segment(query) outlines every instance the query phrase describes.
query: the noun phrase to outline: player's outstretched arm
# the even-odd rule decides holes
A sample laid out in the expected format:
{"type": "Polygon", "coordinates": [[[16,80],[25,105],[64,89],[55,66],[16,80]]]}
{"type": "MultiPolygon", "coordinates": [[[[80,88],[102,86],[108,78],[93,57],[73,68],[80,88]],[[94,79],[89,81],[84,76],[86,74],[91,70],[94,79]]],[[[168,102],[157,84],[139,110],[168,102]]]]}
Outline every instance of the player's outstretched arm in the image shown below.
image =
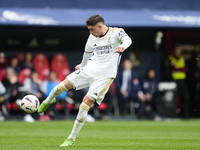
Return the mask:
{"type": "Polygon", "coordinates": [[[89,60],[93,53],[89,52],[84,52],[81,64],[77,65],[75,68],[75,70],[77,70],[85,66],[86,65],[88,60],[89,60]]]}
{"type": "Polygon", "coordinates": [[[124,50],[128,48],[132,43],[132,41],[130,37],[129,36],[125,36],[121,38],[122,44],[119,46],[117,48],[115,52],[115,53],[119,53],[124,52],[124,50]]]}

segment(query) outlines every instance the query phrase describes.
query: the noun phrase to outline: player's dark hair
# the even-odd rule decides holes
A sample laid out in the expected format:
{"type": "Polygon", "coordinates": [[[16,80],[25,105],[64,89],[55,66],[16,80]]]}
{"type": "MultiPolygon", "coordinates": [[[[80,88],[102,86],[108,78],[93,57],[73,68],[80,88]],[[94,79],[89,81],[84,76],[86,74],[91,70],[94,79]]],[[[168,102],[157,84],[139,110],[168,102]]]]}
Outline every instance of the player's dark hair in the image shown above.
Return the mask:
{"type": "Polygon", "coordinates": [[[105,24],[104,18],[100,15],[99,14],[95,14],[91,16],[86,20],[86,25],[89,26],[94,26],[98,23],[100,22],[104,24],[105,24]]]}

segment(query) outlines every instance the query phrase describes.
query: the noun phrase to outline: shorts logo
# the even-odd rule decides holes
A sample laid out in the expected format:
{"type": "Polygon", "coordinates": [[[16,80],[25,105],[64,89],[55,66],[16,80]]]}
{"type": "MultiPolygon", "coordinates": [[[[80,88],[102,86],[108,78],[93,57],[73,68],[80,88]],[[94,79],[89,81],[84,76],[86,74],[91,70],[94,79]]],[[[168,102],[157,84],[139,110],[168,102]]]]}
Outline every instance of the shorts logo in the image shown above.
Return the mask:
{"type": "Polygon", "coordinates": [[[96,93],[92,93],[97,96],[99,94],[96,93]]]}
{"type": "Polygon", "coordinates": [[[78,69],[80,70],[76,70],[75,73],[77,75],[82,71],[84,70],[82,69],[78,69]]]}
{"type": "Polygon", "coordinates": [[[75,72],[76,76],[77,75],[81,72],[80,69],[76,71],[75,72]]]}

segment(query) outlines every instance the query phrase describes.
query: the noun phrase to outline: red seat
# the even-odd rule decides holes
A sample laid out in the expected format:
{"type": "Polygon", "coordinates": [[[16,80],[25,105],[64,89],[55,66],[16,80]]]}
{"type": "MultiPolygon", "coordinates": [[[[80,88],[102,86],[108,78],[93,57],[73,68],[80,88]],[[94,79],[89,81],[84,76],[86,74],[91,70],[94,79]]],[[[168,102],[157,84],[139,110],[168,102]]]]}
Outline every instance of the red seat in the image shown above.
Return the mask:
{"type": "Polygon", "coordinates": [[[53,58],[51,62],[51,69],[56,72],[57,75],[59,80],[61,81],[65,79],[66,77],[70,72],[70,70],[67,59],[65,55],[61,53],[57,53],[59,54],[56,54],[53,58]]]}
{"type": "Polygon", "coordinates": [[[1,81],[5,78],[6,70],[4,68],[0,70],[0,81],[1,81]]]}
{"type": "Polygon", "coordinates": [[[106,103],[102,102],[98,107],[99,110],[106,110],[108,106],[107,105],[106,103]]]}
{"type": "Polygon", "coordinates": [[[49,69],[46,68],[42,70],[39,72],[39,79],[43,81],[48,79],[49,73],[50,72],[49,69]]]}
{"type": "Polygon", "coordinates": [[[22,53],[17,53],[16,56],[18,58],[19,62],[24,62],[25,58],[25,55],[22,53]]]}
{"type": "Polygon", "coordinates": [[[34,69],[39,73],[39,77],[41,80],[45,80],[48,76],[49,72],[49,63],[46,55],[42,53],[38,53],[37,56],[36,54],[33,60],[34,69]]]}
{"type": "Polygon", "coordinates": [[[20,73],[19,72],[18,79],[21,85],[22,84],[23,86],[23,83],[26,78],[30,78],[31,76],[31,70],[32,69],[27,68],[23,69],[20,73]]]}
{"type": "Polygon", "coordinates": [[[113,81],[112,84],[110,86],[109,91],[112,96],[116,94],[116,85],[113,81]]]}
{"type": "MultiPolygon", "coordinates": [[[[77,110],[77,108],[73,105],[75,104],[66,103],[67,109],[72,110],[77,110]]],[[[56,103],[56,109],[60,111],[64,109],[63,105],[59,103],[56,103]]]]}
{"type": "Polygon", "coordinates": [[[60,111],[61,110],[63,110],[63,108],[62,104],[58,103],[56,103],[56,109],[60,111]]]}
{"type": "Polygon", "coordinates": [[[7,104],[8,111],[9,110],[11,110],[16,111],[21,110],[19,106],[14,102],[11,102],[7,104]]]}
{"type": "Polygon", "coordinates": [[[66,77],[66,76],[70,74],[70,70],[65,68],[66,69],[63,69],[58,73],[57,74],[59,81],[63,81],[66,77]]]}
{"type": "Polygon", "coordinates": [[[33,58],[34,69],[39,72],[44,69],[49,69],[49,65],[48,60],[46,55],[42,53],[37,53],[39,54],[35,55],[34,60],[33,58]]]}
{"type": "Polygon", "coordinates": [[[70,110],[76,110],[76,108],[73,104],[67,103],[67,108],[70,110]]]}

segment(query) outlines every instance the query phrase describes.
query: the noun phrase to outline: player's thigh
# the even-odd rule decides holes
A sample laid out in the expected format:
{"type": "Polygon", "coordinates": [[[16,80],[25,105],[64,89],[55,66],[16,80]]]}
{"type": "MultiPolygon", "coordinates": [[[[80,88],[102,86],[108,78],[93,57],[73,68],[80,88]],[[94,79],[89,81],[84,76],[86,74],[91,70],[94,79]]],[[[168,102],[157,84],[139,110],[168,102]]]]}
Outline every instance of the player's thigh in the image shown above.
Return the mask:
{"type": "Polygon", "coordinates": [[[77,90],[82,89],[89,86],[90,81],[91,79],[89,75],[85,74],[85,72],[80,69],[76,71],[67,76],[68,81],[72,84],[73,88],[77,90]]]}
{"type": "Polygon", "coordinates": [[[89,89],[87,93],[87,96],[92,100],[98,103],[99,105],[102,102],[110,86],[114,79],[115,78],[98,78],[92,82],[89,89]]]}

